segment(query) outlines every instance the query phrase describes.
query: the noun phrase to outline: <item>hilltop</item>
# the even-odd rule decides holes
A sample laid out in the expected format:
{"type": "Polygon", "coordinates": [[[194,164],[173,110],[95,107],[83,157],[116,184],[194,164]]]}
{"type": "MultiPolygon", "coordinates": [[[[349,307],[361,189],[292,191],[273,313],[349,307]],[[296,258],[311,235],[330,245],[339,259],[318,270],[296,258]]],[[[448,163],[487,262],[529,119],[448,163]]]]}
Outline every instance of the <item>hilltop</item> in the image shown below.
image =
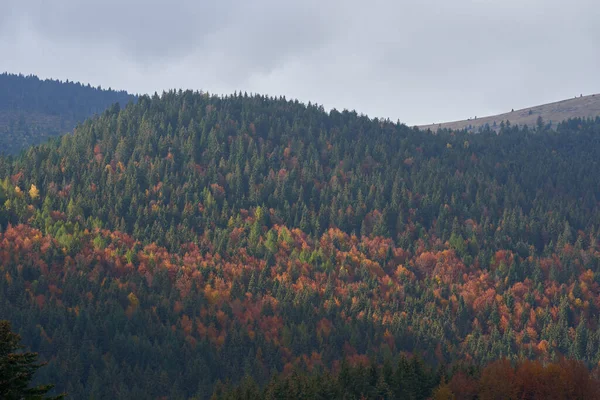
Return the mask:
{"type": "Polygon", "coordinates": [[[418,126],[419,129],[436,131],[441,128],[453,130],[461,130],[466,129],[471,132],[476,132],[487,125],[493,130],[499,130],[502,122],[508,121],[513,125],[535,127],[538,123],[538,118],[541,117],[545,125],[549,124],[551,127],[555,127],[559,122],[574,118],[595,118],[600,116],[600,94],[594,94],[565,100],[512,111],[496,115],[478,118],[435,124],[424,125],[418,126]]]}
{"type": "Polygon", "coordinates": [[[87,118],[100,113],[115,103],[126,104],[131,101],[135,101],[136,97],[124,91],[107,90],[69,81],[65,82],[51,79],[43,80],[35,76],[28,76],[3,73],[0,77],[0,152],[6,154],[15,154],[32,145],[41,143],[52,137],[71,132],[76,125],[87,118]]]}
{"type": "MultiPolygon", "coordinates": [[[[13,158],[0,157],[0,311],[22,335],[24,343],[50,363],[39,375],[77,398],[208,398],[218,381],[236,383],[248,376],[263,386],[278,374],[293,371],[336,371],[344,365],[396,365],[391,371],[404,371],[403,354],[419,354],[428,365],[456,365],[464,362],[476,369],[502,357],[535,359],[542,363],[565,356],[595,367],[600,361],[600,228],[598,163],[600,120],[574,120],[534,132],[511,125],[500,135],[442,131],[435,135],[403,125],[278,98],[241,95],[223,97],[188,91],[171,91],[159,96],[141,96],[136,103],[111,108],[79,125],[72,134],[30,148],[13,158]]],[[[416,398],[428,398],[430,385],[416,398]]]]}

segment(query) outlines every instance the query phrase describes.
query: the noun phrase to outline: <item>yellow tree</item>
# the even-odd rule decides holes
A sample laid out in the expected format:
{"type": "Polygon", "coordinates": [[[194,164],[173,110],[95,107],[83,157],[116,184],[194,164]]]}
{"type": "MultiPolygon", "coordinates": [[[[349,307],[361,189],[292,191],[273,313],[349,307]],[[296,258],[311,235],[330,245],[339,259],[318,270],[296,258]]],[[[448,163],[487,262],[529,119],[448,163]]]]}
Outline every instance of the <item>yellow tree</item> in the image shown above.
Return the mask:
{"type": "Polygon", "coordinates": [[[32,184],[30,189],[29,192],[30,197],[32,200],[36,200],[39,196],[39,189],[35,186],[37,185],[32,184]]]}

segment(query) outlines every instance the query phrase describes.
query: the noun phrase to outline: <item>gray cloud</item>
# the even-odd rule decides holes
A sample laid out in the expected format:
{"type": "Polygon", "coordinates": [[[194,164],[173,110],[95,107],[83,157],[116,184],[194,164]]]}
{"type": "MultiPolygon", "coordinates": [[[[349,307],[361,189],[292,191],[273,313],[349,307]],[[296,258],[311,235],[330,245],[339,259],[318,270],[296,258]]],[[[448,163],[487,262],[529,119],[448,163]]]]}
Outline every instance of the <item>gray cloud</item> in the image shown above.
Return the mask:
{"type": "Polygon", "coordinates": [[[331,107],[355,109],[373,116],[388,117],[412,124],[438,122],[504,111],[569,97],[582,93],[600,92],[600,26],[600,9],[593,0],[574,0],[568,3],[556,0],[486,0],[341,1],[221,0],[217,1],[99,0],[2,0],[0,16],[0,70],[73,80],[139,92],[152,92],[172,88],[190,88],[225,93],[241,90],[293,97],[331,107]]]}

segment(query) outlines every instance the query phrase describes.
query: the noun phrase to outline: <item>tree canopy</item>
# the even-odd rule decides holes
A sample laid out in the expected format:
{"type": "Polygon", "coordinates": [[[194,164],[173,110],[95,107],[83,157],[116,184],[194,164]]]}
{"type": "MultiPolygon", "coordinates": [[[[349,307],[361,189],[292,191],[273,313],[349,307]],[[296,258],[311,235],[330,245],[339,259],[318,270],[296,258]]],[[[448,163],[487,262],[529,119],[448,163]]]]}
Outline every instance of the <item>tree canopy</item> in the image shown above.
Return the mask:
{"type": "MultiPolygon", "coordinates": [[[[25,342],[51,365],[39,374],[76,398],[209,398],[218,381],[257,387],[257,393],[293,371],[335,380],[342,364],[396,367],[404,357],[415,353],[431,371],[461,363],[480,372],[498,360],[508,360],[512,369],[524,360],[534,360],[541,369],[566,357],[593,371],[600,363],[600,242],[600,175],[595,173],[600,143],[600,120],[565,120],[553,130],[503,125],[499,132],[420,131],[386,120],[374,119],[349,111],[326,111],[319,105],[243,93],[223,97],[191,91],[172,91],[152,96],[141,96],[135,104],[112,108],[78,126],[72,134],[27,150],[17,157],[0,159],[0,309],[19,329],[25,342]]],[[[430,390],[443,383],[439,373],[430,390]]]]}

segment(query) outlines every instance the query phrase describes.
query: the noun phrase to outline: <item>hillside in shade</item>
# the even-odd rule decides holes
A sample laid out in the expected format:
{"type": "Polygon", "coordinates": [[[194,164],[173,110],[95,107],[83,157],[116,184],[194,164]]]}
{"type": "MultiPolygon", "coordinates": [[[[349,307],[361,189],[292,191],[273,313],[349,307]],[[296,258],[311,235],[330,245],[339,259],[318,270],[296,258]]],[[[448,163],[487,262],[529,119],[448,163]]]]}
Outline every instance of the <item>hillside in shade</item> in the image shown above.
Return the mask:
{"type": "Polygon", "coordinates": [[[585,119],[589,118],[594,119],[600,116],[600,94],[594,95],[582,96],[557,102],[516,110],[492,116],[478,117],[474,117],[466,120],[425,125],[419,126],[419,129],[436,131],[440,129],[461,130],[465,129],[470,132],[477,132],[488,127],[492,130],[497,131],[501,130],[501,124],[508,123],[522,127],[526,125],[531,128],[537,127],[540,123],[551,128],[563,121],[580,118],[585,119]]]}
{"type": "Polygon", "coordinates": [[[0,75],[0,151],[5,154],[15,154],[31,145],[38,144],[58,135],[71,132],[76,125],[95,114],[99,114],[115,103],[120,103],[124,105],[131,101],[135,101],[135,96],[130,95],[123,91],[105,90],[68,81],[64,82],[56,80],[42,80],[34,76],[27,76],[4,73],[0,75]]]}
{"type": "Polygon", "coordinates": [[[437,389],[495,382],[522,372],[539,376],[547,393],[552,382],[563,382],[562,389],[579,387],[566,372],[574,365],[582,371],[593,371],[600,361],[600,176],[597,172],[600,147],[600,119],[572,119],[553,127],[520,128],[516,124],[480,134],[442,130],[435,134],[350,112],[326,111],[318,105],[256,95],[211,96],[205,93],[174,91],[158,96],[141,96],[135,104],[111,108],[78,126],[71,135],[28,149],[16,158],[0,158],[0,318],[10,320],[26,345],[50,363],[38,375],[39,382],[52,382],[75,398],[208,398],[255,386],[277,388],[297,372],[298,382],[335,391],[345,387],[353,392],[347,396],[378,398],[374,388],[402,397],[425,399],[437,389]]]}

